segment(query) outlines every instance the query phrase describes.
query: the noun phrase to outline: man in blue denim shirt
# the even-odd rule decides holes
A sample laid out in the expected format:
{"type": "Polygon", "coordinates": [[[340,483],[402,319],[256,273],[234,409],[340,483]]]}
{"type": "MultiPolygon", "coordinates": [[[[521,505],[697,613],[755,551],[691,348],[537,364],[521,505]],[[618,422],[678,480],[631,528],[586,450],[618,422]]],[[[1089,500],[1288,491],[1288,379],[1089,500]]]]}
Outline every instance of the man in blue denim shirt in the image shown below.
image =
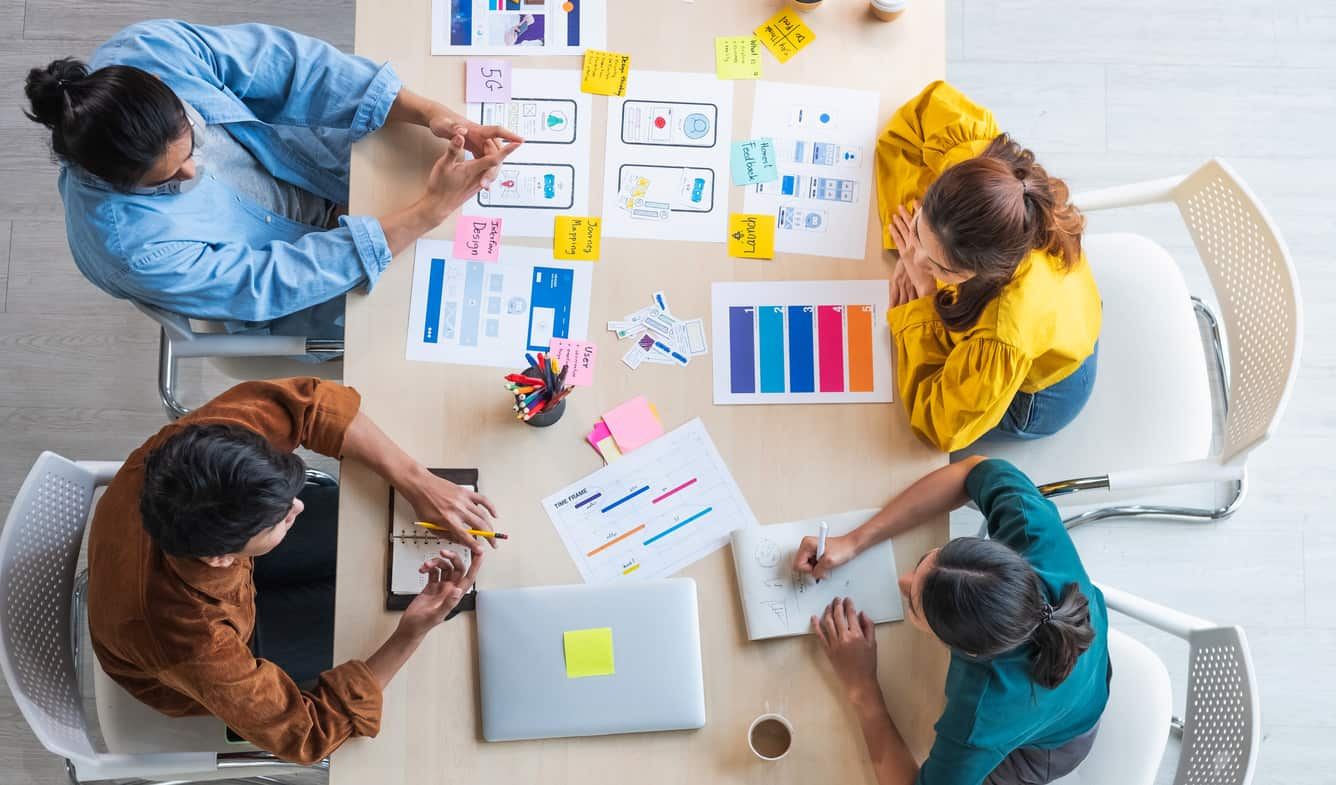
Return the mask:
{"type": "Polygon", "coordinates": [[[357,286],[370,290],[391,258],[438,224],[493,179],[497,166],[522,140],[501,128],[481,126],[403,87],[392,67],[342,53],[326,43],[279,28],[256,24],[212,28],[167,19],[128,26],[97,50],[88,66],[68,58],[29,72],[26,88],[34,119],[52,130],[52,147],[62,165],[59,179],[72,255],[84,276],[108,293],[195,318],[224,321],[230,331],[330,337],[342,336],[343,294],[357,286]],[[347,215],[350,146],[389,120],[426,126],[449,144],[431,172],[424,196],[406,208],[378,217],[347,215]]]}

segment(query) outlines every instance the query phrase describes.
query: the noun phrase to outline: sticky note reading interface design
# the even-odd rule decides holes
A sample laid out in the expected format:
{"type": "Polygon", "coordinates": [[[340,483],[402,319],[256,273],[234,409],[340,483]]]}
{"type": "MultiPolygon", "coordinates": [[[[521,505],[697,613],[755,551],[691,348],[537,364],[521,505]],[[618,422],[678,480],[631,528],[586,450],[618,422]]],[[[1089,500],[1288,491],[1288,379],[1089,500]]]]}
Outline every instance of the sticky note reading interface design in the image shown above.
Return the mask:
{"type": "Polygon", "coordinates": [[[569,679],[611,675],[615,675],[615,664],[612,632],[611,628],[594,628],[579,630],[568,630],[563,633],[566,673],[569,679]]]}
{"type": "Polygon", "coordinates": [[[758,183],[773,182],[779,179],[774,142],[770,137],[734,142],[731,149],[731,168],[733,185],[748,185],[758,183]]]}
{"type": "Polygon", "coordinates": [[[461,215],[457,220],[453,254],[454,259],[474,261],[497,261],[499,252],[502,218],[496,218],[461,215]]]}
{"type": "Polygon", "coordinates": [[[554,259],[596,261],[600,258],[601,231],[601,218],[570,216],[556,216],[554,230],[554,259]]]}
{"type": "Polygon", "coordinates": [[[774,215],[754,214],[731,214],[728,241],[729,255],[738,258],[772,259],[774,254],[774,244],[776,219],[774,215]]]}
{"type": "Polygon", "coordinates": [[[785,62],[814,40],[815,35],[790,9],[781,11],[753,32],[781,63],[785,62]]]}
{"type": "Polygon", "coordinates": [[[612,96],[621,96],[625,95],[628,80],[630,55],[590,49],[584,55],[580,90],[587,93],[612,96]]]}
{"type": "Polygon", "coordinates": [[[756,36],[738,36],[734,37],[716,37],[716,64],[718,79],[758,79],[762,76],[761,57],[761,42],[756,36]]]}

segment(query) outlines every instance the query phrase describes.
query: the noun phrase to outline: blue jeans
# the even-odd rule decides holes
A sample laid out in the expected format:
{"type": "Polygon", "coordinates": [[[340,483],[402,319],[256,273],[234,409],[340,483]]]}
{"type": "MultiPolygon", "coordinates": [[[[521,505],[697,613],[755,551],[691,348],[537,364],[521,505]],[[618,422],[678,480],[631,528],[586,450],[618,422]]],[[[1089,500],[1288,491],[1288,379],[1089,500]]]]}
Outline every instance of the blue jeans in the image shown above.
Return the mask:
{"type": "Polygon", "coordinates": [[[1071,423],[1083,409],[1092,392],[1097,370],[1098,341],[1091,355],[1070,375],[1052,386],[1034,393],[1017,392],[1000,423],[985,436],[1030,440],[1052,435],[1071,423]]]}

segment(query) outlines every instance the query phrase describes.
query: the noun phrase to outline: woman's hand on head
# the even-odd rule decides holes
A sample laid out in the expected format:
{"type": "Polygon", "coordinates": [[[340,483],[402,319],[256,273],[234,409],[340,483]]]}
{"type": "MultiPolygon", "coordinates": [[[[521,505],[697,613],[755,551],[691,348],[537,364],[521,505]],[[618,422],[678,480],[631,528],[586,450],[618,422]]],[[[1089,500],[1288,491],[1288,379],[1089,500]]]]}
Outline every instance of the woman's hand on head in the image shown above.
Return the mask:
{"type": "MultiPolygon", "coordinates": [[[[890,230],[892,238],[900,252],[900,258],[895,271],[902,274],[905,280],[904,293],[913,295],[910,299],[934,295],[937,290],[937,282],[923,253],[913,227],[913,216],[903,204],[892,218],[890,230]]],[[[895,273],[893,273],[893,308],[895,293],[895,273]]],[[[913,205],[917,209],[917,201],[913,205]]]]}
{"type": "Polygon", "coordinates": [[[820,617],[811,617],[814,630],[835,671],[852,701],[865,694],[880,695],[880,687],[877,681],[877,665],[875,629],[870,617],[856,609],[851,598],[836,598],[820,617]]]}

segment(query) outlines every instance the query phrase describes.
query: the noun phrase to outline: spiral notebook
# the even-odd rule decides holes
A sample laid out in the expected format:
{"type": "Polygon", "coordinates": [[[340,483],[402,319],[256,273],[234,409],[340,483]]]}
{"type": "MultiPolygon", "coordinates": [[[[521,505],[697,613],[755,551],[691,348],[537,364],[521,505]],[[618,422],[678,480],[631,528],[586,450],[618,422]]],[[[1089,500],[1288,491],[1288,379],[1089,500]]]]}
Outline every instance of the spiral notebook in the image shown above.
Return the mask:
{"type": "MultiPolygon", "coordinates": [[[[416,515],[411,504],[396,490],[392,488],[390,495],[386,609],[391,610],[403,610],[427,585],[427,575],[417,571],[421,565],[444,549],[460,554],[467,568],[471,563],[471,552],[467,547],[446,540],[421,527],[415,526],[416,515]]],[[[470,490],[477,491],[478,469],[432,469],[428,470],[433,474],[470,490]]],[[[459,610],[468,610],[462,602],[459,610]]]]}

